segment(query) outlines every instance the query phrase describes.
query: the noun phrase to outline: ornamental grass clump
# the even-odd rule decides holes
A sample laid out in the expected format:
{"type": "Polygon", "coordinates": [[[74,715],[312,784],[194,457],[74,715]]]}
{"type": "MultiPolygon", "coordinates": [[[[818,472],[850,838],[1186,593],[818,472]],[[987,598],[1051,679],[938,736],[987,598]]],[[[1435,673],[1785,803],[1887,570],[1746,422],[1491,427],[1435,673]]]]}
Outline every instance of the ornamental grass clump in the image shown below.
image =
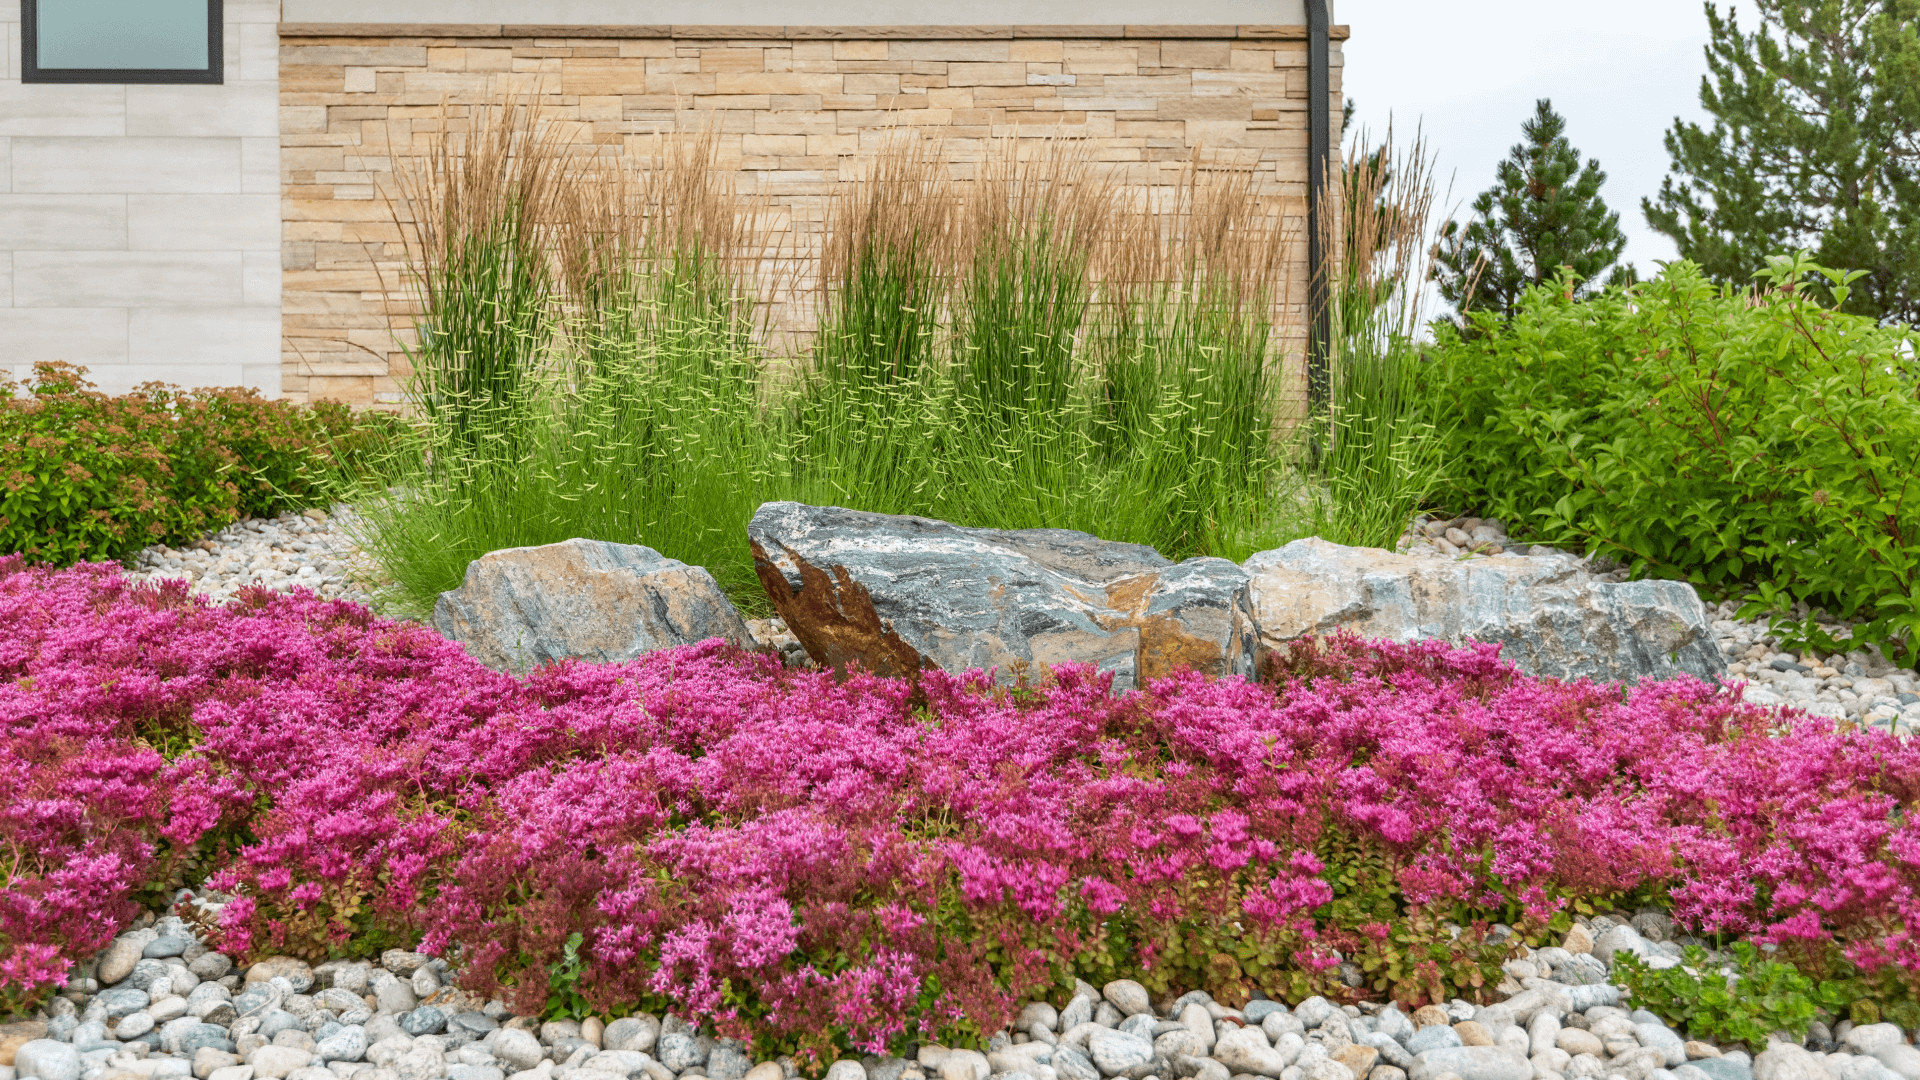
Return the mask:
{"type": "Polygon", "coordinates": [[[418,437],[399,445],[370,479],[340,488],[358,512],[354,537],[383,567],[393,610],[423,616],[484,552],[580,537],[640,545],[708,569],[748,614],[766,613],[743,526],[763,501],[793,500],[1002,528],[1066,527],[1153,546],[1174,559],[1202,553],[1239,559],[1307,533],[1285,451],[1287,263],[1301,225],[1245,164],[1209,163],[1153,190],[1108,182],[1087,154],[1047,139],[991,140],[970,176],[915,133],[880,146],[861,175],[836,184],[815,233],[738,190],[711,134],[675,134],[619,154],[564,142],[562,125],[514,105],[457,122],[423,156],[398,162],[394,210],[420,315],[408,389],[418,437]]]}
{"type": "Polygon", "coordinates": [[[132,587],[109,565],[34,570],[11,558],[0,573],[0,991],[14,1008],[42,997],[145,902],[183,885],[231,896],[208,932],[233,954],[359,955],[413,943],[454,960],[465,986],[535,1012],[552,1000],[606,1012],[667,1008],[815,1063],[929,1039],[965,1044],[1005,1025],[1019,1001],[1128,976],[1157,991],[1203,988],[1232,1003],[1252,992],[1421,1002],[1488,995],[1514,940],[1488,931],[1497,919],[1533,941],[1583,908],[1658,901],[1690,932],[1749,936],[1808,966],[1851,964],[1891,994],[1920,980],[1920,836],[1908,812],[1920,790],[1920,750],[1886,735],[1752,708],[1689,678],[1622,689],[1522,677],[1487,647],[1369,644],[1347,637],[1297,644],[1256,681],[1178,674],[1122,697],[1084,667],[1009,691],[981,672],[901,680],[795,671],[713,640],[610,666],[563,662],[519,679],[489,671],[423,627],[376,618],[353,604],[257,592],[219,609],[174,584],[132,587]]]}

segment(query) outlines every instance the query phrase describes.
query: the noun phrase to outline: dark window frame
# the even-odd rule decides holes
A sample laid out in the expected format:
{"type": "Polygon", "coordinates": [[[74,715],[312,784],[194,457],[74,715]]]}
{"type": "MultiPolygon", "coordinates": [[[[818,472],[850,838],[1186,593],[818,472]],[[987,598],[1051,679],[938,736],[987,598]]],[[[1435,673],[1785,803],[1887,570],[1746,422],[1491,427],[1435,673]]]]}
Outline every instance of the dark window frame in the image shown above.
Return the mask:
{"type": "Polygon", "coordinates": [[[114,84],[224,84],[224,35],[223,0],[207,0],[208,16],[208,67],[204,69],[79,69],[69,68],[45,69],[38,66],[37,9],[40,0],[21,0],[21,67],[23,83],[71,84],[99,83],[114,84]]]}

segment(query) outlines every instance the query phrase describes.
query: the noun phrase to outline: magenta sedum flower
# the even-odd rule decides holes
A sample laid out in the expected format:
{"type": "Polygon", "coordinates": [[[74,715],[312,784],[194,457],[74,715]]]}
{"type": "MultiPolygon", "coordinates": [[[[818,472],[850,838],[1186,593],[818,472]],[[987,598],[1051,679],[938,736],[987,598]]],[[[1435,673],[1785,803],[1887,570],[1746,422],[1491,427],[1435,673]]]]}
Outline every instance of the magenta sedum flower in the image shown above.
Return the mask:
{"type": "Polygon", "coordinates": [[[1118,697],[1105,676],[1071,667],[1020,696],[998,691],[979,673],[907,681],[793,672],[716,640],[613,665],[559,664],[519,680],[487,670],[426,629],[306,595],[254,594],[218,609],[174,586],[131,588],[111,565],[35,571],[0,560],[0,1003],[41,996],[132,917],[134,895],[195,857],[214,871],[206,887],[235,894],[210,931],[231,952],[324,955],[406,940],[460,958],[469,987],[543,1006],[550,972],[577,933],[577,991],[597,1007],[642,1004],[714,1015],[726,1033],[782,1039],[822,1056],[1005,1023],[1015,1003],[1079,975],[1237,988],[1332,987],[1337,964],[1455,907],[1543,924],[1576,898],[1664,888],[1681,926],[1843,952],[1861,966],[1920,975],[1920,830],[1907,815],[1920,791],[1920,751],[1887,736],[1760,710],[1688,678],[1619,689],[1520,677],[1488,646],[1366,644],[1346,637],[1296,647],[1272,684],[1180,674],[1118,697]],[[1364,858],[1392,902],[1341,923],[1334,879],[1364,858]]]}

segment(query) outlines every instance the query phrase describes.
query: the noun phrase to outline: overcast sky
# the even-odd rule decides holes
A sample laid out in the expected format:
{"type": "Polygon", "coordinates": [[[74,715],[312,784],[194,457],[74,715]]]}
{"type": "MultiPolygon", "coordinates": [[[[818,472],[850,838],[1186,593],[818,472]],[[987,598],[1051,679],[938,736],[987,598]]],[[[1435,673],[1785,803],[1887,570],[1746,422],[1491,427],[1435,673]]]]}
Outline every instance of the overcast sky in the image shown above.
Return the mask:
{"type": "MultiPolygon", "coordinates": [[[[1567,119],[1569,139],[1585,159],[1597,158],[1608,177],[1602,196],[1618,214],[1629,241],[1623,258],[1651,275],[1654,261],[1677,257],[1671,241],[1647,227],[1639,203],[1657,192],[1670,162],[1661,140],[1676,115],[1698,122],[1706,117],[1697,100],[1709,25],[1697,0],[1476,0],[1448,3],[1431,0],[1337,0],[1334,19],[1352,27],[1352,38],[1345,43],[1344,93],[1357,104],[1353,123],[1379,132],[1391,117],[1399,134],[1420,122],[1439,163],[1440,186],[1463,220],[1473,197],[1492,184],[1496,164],[1520,138],[1520,126],[1543,96],[1567,119]]],[[[1755,25],[1750,3],[1738,7],[1743,29],[1755,25]]]]}

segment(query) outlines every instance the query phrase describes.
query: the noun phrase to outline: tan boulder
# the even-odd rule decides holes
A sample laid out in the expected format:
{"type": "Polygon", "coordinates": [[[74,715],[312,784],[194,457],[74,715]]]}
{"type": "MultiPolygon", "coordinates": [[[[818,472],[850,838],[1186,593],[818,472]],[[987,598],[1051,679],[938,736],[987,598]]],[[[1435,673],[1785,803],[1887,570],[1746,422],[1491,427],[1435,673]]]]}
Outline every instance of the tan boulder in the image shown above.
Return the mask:
{"type": "Polygon", "coordinates": [[[520,674],[566,657],[606,663],[630,660],[650,651],[720,637],[747,648],[754,642],[737,610],[705,568],[690,566],[645,547],[574,538],[554,545],[495,550],[470,563],[461,587],[441,594],[434,607],[433,626],[445,637],[461,643],[470,655],[493,669],[520,674]]]}

